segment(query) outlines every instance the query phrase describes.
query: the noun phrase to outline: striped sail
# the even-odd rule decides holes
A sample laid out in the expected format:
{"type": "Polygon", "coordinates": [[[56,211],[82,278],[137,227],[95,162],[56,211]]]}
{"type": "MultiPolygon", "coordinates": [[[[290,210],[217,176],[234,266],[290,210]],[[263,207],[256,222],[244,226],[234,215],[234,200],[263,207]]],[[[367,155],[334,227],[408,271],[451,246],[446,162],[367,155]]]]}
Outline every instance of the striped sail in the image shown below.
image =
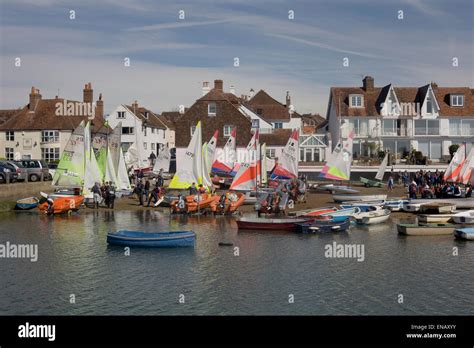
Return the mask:
{"type": "Polygon", "coordinates": [[[458,149],[454,155],[446,171],[445,170],[444,179],[445,181],[454,182],[456,181],[460,173],[465,160],[465,144],[461,144],[458,149]]]}
{"type": "Polygon", "coordinates": [[[343,141],[337,144],[336,148],[334,150],[329,159],[326,163],[320,175],[321,176],[327,179],[338,180],[349,180],[350,178],[351,165],[352,159],[353,141],[354,133],[351,131],[346,141],[343,141]]]}
{"type": "Polygon", "coordinates": [[[298,177],[298,167],[299,145],[299,133],[296,128],[292,133],[292,134],[283,150],[281,157],[272,173],[271,178],[274,179],[292,179],[298,177]]]}
{"type": "Polygon", "coordinates": [[[254,134],[247,147],[246,153],[248,160],[240,164],[239,168],[230,187],[231,190],[255,190],[258,178],[257,155],[257,150],[259,133],[258,129],[254,134]]]}
{"type": "Polygon", "coordinates": [[[236,162],[236,128],[234,127],[231,132],[231,134],[226,143],[222,151],[222,161],[215,160],[212,166],[212,173],[219,174],[230,174],[232,171],[236,162]]]}
{"type": "Polygon", "coordinates": [[[466,184],[470,182],[472,173],[472,170],[474,166],[474,146],[472,146],[470,151],[464,162],[462,167],[459,173],[457,180],[460,183],[466,184]]]}

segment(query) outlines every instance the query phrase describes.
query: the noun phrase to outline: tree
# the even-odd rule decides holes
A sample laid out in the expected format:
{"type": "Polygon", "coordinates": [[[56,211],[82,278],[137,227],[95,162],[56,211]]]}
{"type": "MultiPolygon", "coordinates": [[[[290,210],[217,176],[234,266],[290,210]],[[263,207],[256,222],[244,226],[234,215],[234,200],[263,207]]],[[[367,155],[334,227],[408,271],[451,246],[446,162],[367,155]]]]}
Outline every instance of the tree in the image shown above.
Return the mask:
{"type": "Polygon", "coordinates": [[[449,146],[449,152],[451,156],[451,158],[452,158],[457,150],[458,150],[460,145],[457,144],[453,144],[449,146]]]}

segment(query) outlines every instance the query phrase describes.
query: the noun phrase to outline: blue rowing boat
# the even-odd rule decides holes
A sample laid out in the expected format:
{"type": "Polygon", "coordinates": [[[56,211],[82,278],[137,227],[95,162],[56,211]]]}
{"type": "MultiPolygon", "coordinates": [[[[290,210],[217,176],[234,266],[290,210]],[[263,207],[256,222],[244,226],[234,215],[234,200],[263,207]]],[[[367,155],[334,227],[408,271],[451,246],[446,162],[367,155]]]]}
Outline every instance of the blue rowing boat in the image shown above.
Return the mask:
{"type": "Polygon", "coordinates": [[[29,210],[34,208],[38,206],[39,202],[39,199],[35,197],[28,197],[30,198],[26,198],[17,200],[16,205],[17,208],[23,210],[29,210]]]}
{"type": "Polygon", "coordinates": [[[468,228],[463,228],[455,229],[454,234],[454,236],[458,239],[470,240],[474,240],[474,228],[472,227],[468,228]]]}
{"type": "Polygon", "coordinates": [[[116,232],[107,234],[107,242],[110,244],[126,246],[143,247],[194,247],[196,234],[192,231],[181,231],[165,232],[153,233],[134,231],[123,230],[116,232]]]}

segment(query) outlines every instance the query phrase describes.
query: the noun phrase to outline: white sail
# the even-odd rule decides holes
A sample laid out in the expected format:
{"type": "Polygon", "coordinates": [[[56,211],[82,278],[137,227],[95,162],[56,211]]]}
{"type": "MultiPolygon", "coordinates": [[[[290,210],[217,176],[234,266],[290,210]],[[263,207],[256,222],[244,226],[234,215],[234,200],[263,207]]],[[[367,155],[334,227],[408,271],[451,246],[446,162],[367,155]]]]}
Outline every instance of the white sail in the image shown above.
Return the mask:
{"type": "Polygon", "coordinates": [[[207,142],[203,144],[202,149],[202,182],[203,186],[208,187],[212,187],[212,181],[210,176],[210,172],[211,168],[209,167],[208,156],[208,144],[207,142]]]}
{"type": "Polygon", "coordinates": [[[164,146],[157,157],[153,168],[153,172],[157,173],[161,170],[164,172],[169,172],[171,156],[169,148],[167,144],[164,144],[164,146]]]}
{"type": "Polygon", "coordinates": [[[193,184],[191,183],[202,184],[203,181],[202,176],[203,171],[202,167],[203,163],[202,158],[202,139],[201,122],[199,121],[186,151],[181,162],[182,164],[180,168],[173,177],[168,188],[175,189],[187,189],[193,184]]]}
{"type": "Polygon", "coordinates": [[[298,177],[298,169],[299,147],[299,133],[297,129],[294,129],[285,147],[282,152],[281,158],[274,169],[271,178],[274,179],[290,179],[298,177]]]}
{"type": "Polygon", "coordinates": [[[95,185],[96,182],[101,183],[102,175],[98,165],[92,144],[91,134],[90,129],[90,122],[88,122],[84,130],[85,159],[85,172],[83,190],[83,194],[86,196],[92,196],[91,188],[95,185]]]}
{"type": "Polygon", "coordinates": [[[458,182],[465,184],[469,183],[474,165],[474,145],[469,152],[460,171],[458,178],[458,182]]]}
{"type": "Polygon", "coordinates": [[[121,148],[120,147],[119,153],[120,157],[119,158],[119,163],[117,173],[117,182],[118,180],[117,189],[120,190],[131,190],[131,186],[127,170],[123,153],[121,148]]]}
{"type": "Polygon", "coordinates": [[[126,165],[137,169],[140,168],[140,160],[136,143],[132,143],[125,154],[125,157],[126,165]]]}
{"type": "Polygon", "coordinates": [[[263,157],[261,161],[261,183],[263,184],[267,184],[268,182],[268,169],[267,164],[266,147],[266,143],[263,143],[261,146],[261,152],[263,157]]]}
{"type": "Polygon", "coordinates": [[[384,158],[381,164],[375,177],[375,179],[382,181],[384,176],[387,166],[388,162],[388,153],[387,153],[384,158]]]}
{"type": "Polygon", "coordinates": [[[110,154],[110,148],[108,148],[108,153],[104,178],[105,182],[112,182],[116,188],[119,184],[117,179],[116,170],[115,170],[113,162],[112,157],[110,154]]]}
{"type": "Polygon", "coordinates": [[[109,149],[108,153],[111,157],[114,168],[117,170],[118,168],[120,156],[121,138],[122,127],[122,123],[120,121],[108,137],[108,143],[109,149]]]}
{"type": "Polygon", "coordinates": [[[84,124],[83,120],[75,130],[74,130],[69,139],[62,154],[61,158],[52,181],[52,185],[57,186],[68,186],[83,187],[85,168],[84,124]]]}

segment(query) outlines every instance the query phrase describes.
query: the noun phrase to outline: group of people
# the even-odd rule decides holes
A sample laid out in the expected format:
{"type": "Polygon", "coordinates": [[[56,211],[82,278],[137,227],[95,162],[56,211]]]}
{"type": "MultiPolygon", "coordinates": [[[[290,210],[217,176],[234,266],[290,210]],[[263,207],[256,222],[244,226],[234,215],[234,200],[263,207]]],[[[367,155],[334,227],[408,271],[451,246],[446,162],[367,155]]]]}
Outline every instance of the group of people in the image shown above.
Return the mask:
{"type": "Polygon", "coordinates": [[[94,208],[98,209],[103,200],[106,206],[106,207],[110,209],[114,209],[114,205],[116,196],[116,188],[112,182],[104,182],[101,186],[97,181],[91,189],[92,194],[93,192],[93,196],[94,208]]]}
{"type": "Polygon", "coordinates": [[[156,205],[159,201],[165,194],[165,190],[163,186],[164,182],[162,175],[158,173],[153,187],[150,179],[143,177],[136,176],[135,181],[135,185],[134,194],[137,196],[140,206],[145,206],[149,207],[153,200],[153,204],[156,205]]]}
{"type": "Polygon", "coordinates": [[[434,184],[425,183],[423,186],[419,187],[415,181],[412,181],[408,187],[409,198],[417,198],[417,194],[420,193],[422,198],[432,199],[433,198],[451,198],[472,197],[472,185],[466,185],[464,196],[461,187],[456,183],[438,183],[434,184]]]}

